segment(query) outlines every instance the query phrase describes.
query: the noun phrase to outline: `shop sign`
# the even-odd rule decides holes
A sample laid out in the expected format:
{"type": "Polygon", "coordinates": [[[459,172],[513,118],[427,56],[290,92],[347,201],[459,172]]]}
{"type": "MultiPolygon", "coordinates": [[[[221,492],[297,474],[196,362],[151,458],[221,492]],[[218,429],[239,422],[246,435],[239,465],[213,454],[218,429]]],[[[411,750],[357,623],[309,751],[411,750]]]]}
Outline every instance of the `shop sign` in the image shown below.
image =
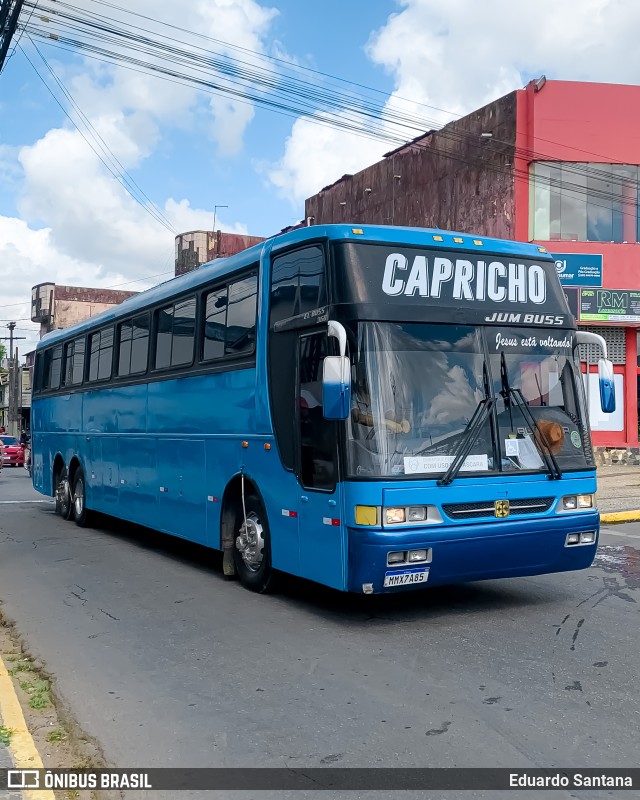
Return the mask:
{"type": "Polygon", "coordinates": [[[602,287],[603,259],[602,254],[586,254],[572,253],[570,254],[551,254],[555,261],[556,270],[562,286],[579,286],[602,287]]]}
{"type": "Polygon", "coordinates": [[[579,313],[581,322],[595,321],[600,322],[627,322],[640,323],[640,291],[636,291],[613,289],[580,289],[580,304],[579,313]]]}

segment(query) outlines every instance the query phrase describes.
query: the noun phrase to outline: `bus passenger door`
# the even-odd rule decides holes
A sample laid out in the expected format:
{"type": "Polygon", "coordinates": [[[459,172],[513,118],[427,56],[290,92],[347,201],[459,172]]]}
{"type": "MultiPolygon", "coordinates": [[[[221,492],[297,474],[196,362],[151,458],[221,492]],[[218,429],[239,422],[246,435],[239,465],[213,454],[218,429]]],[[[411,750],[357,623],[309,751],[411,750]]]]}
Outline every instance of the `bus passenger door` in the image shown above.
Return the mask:
{"type": "Polygon", "coordinates": [[[324,419],[322,405],[322,372],[323,360],[327,353],[328,336],[324,333],[301,334],[298,347],[296,424],[297,430],[297,453],[300,574],[307,578],[337,588],[344,588],[346,579],[346,545],[343,539],[342,490],[338,480],[337,457],[337,421],[324,419]]]}

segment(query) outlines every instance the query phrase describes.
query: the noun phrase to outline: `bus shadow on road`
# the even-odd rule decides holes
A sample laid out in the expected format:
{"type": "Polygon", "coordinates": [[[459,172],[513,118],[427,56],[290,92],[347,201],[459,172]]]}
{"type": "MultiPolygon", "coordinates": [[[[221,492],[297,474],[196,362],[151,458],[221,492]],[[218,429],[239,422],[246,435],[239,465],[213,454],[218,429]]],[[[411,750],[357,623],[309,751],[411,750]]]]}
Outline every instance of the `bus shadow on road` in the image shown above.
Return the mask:
{"type": "MultiPolygon", "coordinates": [[[[396,624],[401,621],[437,619],[444,616],[454,617],[527,608],[552,604],[565,594],[560,584],[546,586],[545,591],[523,583],[527,578],[497,580],[436,587],[390,594],[362,595],[341,592],[304,579],[282,574],[275,594],[264,598],[264,602],[284,602],[325,619],[344,624],[371,622],[382,624],[396,624]]],[[[92,528],[99,534],[106,534],[134,546],[177,561],[224,584],[229,583],[222,573],[222,553],[199,544],[108,516],[99,514],[92,528]]]]}
{"type": "Polygon", "coordinates": [[[279,596],[305,610],[323,617],[354,624],[369,623],[396,625],[400,622],[475,615],[499,611],[508,613],[512,610],[549,604],[557,601],[556,591],[545,594],[533,590],[515,579],[441,586],[403,593],[370,595],[347,594],[289,576],[284,576],[279,596]]]}

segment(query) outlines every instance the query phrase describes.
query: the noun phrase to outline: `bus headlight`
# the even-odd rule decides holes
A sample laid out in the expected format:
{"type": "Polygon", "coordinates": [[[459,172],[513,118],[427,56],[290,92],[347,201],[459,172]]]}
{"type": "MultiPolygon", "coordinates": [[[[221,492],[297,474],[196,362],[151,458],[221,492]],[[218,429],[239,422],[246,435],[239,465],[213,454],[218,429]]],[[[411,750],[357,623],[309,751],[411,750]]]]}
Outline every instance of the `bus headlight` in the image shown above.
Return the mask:
{"type": "Polygon", "coordinates": [[[565,511],[582,510],[594,508],[594,494],[580,494],[578,495],[572,495],[564,496],[561,501],[561,510],[565,511]]]}
{"type": "Polygon", "coordinates": [[[385,514],[384,518],[386,524],[398,524],[406,522],[406,513],[404,507],[388,507],[390,508],[385,508],[384,513],[385,514]]]}

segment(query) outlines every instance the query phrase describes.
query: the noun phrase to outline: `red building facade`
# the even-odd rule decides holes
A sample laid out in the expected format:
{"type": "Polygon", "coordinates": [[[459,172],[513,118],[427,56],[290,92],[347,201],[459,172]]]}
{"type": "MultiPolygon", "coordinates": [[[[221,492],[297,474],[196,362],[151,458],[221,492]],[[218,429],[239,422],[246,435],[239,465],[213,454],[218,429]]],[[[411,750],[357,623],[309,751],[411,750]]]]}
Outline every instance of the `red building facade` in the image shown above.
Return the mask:
{"type": "MultiPolygon", "coordinates": [[[[541,243],[553,253],[601,257],[602,280],[593,287],[566,288],[581,326],[591,326],[605,336],[611,350],[618,392],[618,412],[607,419],[592,413],[593,440],[599,446],[638,448],[638,332],[640,328],[640,225],[638,197],[640,170],[640,86],[555,81],[537,81],[518,92],[514,170],[515,200],[515,238],[541,243]]],[[[573,265],[580,264],[580,258],[571,258],[573,265]]]]}
{"type": "MultiPolygon", "coordinates": [[[[604,448],[619,448],[638,452],[638,333],[640,329],[640,216],[639,212],[640,154],[640,86],[548,81],[542,78],[450,124],[387,154],[383,160],[354,175],[347,175],[307,200],[304,214],[317,224],[333,222],[373,223],[431,227],[542,243],[556,257],[559,274],[578,324],[603,335],[608,343],[616,377],[619,404],[615,415],[600,415],[593,377],[588,384],[594,445],[604,448]]],[[[583,352],[584,370],[595,374],[596,353],[583,352]]]]}

